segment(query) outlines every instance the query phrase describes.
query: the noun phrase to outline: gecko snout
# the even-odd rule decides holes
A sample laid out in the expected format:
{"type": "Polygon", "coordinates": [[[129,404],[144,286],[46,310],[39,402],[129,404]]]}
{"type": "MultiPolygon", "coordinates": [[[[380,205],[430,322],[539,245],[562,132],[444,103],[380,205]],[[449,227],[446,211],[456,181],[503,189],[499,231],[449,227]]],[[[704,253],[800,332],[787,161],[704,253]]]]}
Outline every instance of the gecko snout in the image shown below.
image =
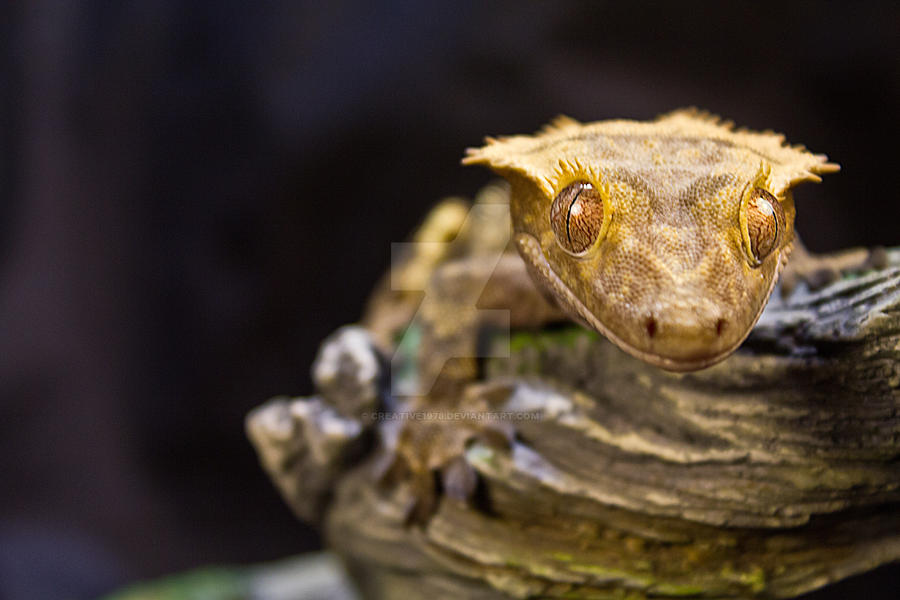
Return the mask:
{"type": "Polygon", "coordinates": [[[653,352],[675,361],[693,359],[731,344],[734,331],[729,325],[729,321],[717,307],[701,305],[686,307],[682,310],[665,310],[651,311],[636,324],[638,329],[638,338],[643,340],[634,342],[644,350],[653,352]]]}

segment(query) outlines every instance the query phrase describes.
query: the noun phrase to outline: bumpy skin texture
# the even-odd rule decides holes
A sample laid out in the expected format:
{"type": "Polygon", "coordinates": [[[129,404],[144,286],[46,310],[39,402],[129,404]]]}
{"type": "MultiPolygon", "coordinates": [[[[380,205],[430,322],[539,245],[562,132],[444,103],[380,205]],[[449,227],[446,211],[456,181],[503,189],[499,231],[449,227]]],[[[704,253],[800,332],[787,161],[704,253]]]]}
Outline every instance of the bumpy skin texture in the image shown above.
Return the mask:
{"type": "Polygon", "coordinates": [[[483,148],[470,149],[465,164],[485,164],[509,180],[516,244],[533,277],[545,287],[570,316],[598,331],[632,355],[668,370],[687,371],[706,367],[728,356],[746,338],[765,306],[789,252],[793,237],[794,207],[790,189],[802,181],[820,181],[818,174],[836,171],[839,167],[799,146],[785,146],[783,135],[736,130],[713,116],[691,109],[670,113],[650,122],[619,120],[582,124],[562,116],[536,135],[489,139],[483,148]],[[577,257],[561,248],[550,225],[551,204],[562,189],[578,180],[592,184],[603,198],[603,227],[596,244],[577,257]],[[784,213],[774,250],[759,262],[753,257],[747,229],[747,204],[756,187],[771,193],[780,203],[784,213]]]}

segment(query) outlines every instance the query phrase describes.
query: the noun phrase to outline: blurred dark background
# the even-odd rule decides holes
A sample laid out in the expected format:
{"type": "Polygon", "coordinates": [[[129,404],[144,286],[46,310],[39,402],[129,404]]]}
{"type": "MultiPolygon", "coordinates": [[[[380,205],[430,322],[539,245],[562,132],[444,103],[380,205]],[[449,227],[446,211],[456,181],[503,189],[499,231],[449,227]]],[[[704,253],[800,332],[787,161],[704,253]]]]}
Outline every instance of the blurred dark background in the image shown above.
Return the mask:
{"type": "MultiPolygon", "coordinates": [[[[336,327],[358,317],[367,292],[388,263],[391,242],[403,240],[432,202],[448,194],[470,195],[491,178],[486,171],[458,166],[464,149],[488,134],[531,132],[560,112],[585,120],[619,117],[646,118],[683,105],[697,105],[754,128],[773,128],[842,164],[843,172],[798,192],[799,228],[813,250],[900,242],[896,185],[900,58],[898,3],[688,3],[475,1],[413,2],[55,1],[6,2],[0,10],[0,465],[0,598],[89,598],[125,582],[208,564],[260,562],[319,547],[315,532],[293,518],[261,471],[243,432],[243,415],[271,395],[310,392],[309,366],[319,341],[336,327]]],[[[896,568],[887,567],[809,598],[894,598],[900,586],[896,568]]]]}

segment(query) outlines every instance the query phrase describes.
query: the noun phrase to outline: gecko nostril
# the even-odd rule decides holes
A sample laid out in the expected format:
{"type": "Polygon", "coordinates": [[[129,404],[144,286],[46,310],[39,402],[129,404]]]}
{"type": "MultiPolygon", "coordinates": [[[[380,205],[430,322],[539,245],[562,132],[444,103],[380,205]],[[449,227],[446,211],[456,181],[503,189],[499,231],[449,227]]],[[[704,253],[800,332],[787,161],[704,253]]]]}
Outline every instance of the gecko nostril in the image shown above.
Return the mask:
{"type": "Polygon", "coordinates": [[[657,322],[653,316],[647,318],[645,322],[645,326],[648,337],[653,338],[657,330],[657,322]]]}
{"type": "Polygon", "coordinates": [[[727,324],[726,320],[724,319],[718,319],[716,323],[716,332],[717,336],[721,336],[727,324]]]}

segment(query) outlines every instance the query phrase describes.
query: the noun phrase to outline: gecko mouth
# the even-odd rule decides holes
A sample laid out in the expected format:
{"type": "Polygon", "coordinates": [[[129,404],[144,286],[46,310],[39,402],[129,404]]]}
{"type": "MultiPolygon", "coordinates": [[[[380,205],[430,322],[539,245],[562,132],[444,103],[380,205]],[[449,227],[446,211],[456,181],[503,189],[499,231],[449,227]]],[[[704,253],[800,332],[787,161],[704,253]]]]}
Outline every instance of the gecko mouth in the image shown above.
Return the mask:
{"type": "Polygon", "coordinates": [[[634,323],[634,331],[629,333],[615,330],[599,319],[566,284],[553,269],[537,239],[529,234],[520,232],[515,235],[516,244],[525,261],[551,289],[563,309],[577,321],[599,332],[625,352],[652,365],[671,371],[682,372],[699,370],[719,362],[731,354],[746,338],[761,314],[764,302],[750,325],[742,332],[735,330],[733,324],[721,317],[711,319],[708,327],[696,322],[691,323],[667,320],[660,315],[650,314],[634,323]]]}

